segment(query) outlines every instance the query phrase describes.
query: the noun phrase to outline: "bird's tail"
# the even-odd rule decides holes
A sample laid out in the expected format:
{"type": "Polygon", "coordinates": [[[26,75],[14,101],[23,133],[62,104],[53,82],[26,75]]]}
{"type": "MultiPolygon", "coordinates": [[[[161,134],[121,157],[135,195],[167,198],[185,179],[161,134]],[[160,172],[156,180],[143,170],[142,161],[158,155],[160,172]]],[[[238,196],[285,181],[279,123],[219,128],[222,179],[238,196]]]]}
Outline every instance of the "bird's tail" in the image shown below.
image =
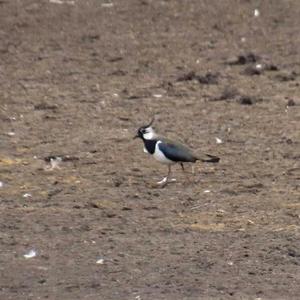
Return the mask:
{"type": "Polygon", "coordinates": [[[203,158],[199,158],[197,159],[203,162],[212,163],[217,163],[221,160],[220,159],[219,157],[207,154],[204,155],[207,157],[203,158]]]}

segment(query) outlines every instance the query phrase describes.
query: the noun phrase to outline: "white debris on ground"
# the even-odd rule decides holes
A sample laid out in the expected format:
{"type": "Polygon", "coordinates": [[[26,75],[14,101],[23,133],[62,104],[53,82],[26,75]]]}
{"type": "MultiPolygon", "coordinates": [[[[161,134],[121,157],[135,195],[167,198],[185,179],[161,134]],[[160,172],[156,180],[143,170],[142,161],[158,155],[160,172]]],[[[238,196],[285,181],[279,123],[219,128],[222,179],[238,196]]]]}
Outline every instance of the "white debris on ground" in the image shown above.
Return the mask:
{"type": "Polygon", "coordinates": [[[50,160],[50,164],[52,169],[58,168],[58,169],[60,168],[59,165],[62,161],[62,158],[61,157],[57,157],[55,158],[51,158],[50,160]]]}
{"type": "Polygon", "coordinates": [[[197,209],[201,207],[200,205],[196,205],[198,206],[191,207],[191,210],[193,210],[197,209]]]}
{"type": "Polygon", "coordinates": [[[110,2],[108,3],[102,3],[101,6],[107,8],[113,7],[114,5],[114,4],[110,2]]]}
{"type": "Polygon", "coordinates": [[[215,140],[216,138],[216,143],[218,144],[222,144],[223,142],[220,138],[216,137],[215,140]]]}
{"type": "Polygon", "coordinates": [[[254,15],[255,17],[259,17],[260,15],[260,11],[257,9],[254,10],[254,15]]]}
{"type": "Polygon", "coordinates": [[[45,167],[45,170],[50,171],[54,170],[55,169],[61,169],[59,165],[62,161],[62,158],[61,157],[57,157],[55,158],[51,158],[50,161],[50,167],[49,165],[45,167]]]}
{"type": "Polygon", "coordinates": [[[4,185],[4,184],[1,180],[0,182],[0,187],[1,189],[4,185]]]}
{"type": "Polygon", "coordinates": [[[23,194],[24,199],[25,198],[29,198],[32,197],[32,194],[28,193],[27,193],[23,194]]]}
{"type": "Polygon", "coordinates": [[[210,193],[212,191],[208,190],[204,190],[204,193],[210,193]]]}
{"type": "Polygon", "coordinates": [[[10,136],[15,136],[15,132],[8,132],[7,135],[10,136]]]}
{"type": "Polygon", "coordinates": [[[156,98],[161,98],[163,96],[160,94],[154,94],[153,96],[156,98]]]}
{"type": "Polygon", "coordinates": [[[74,5],[75,3],[75,1],[69,0],[49,0],[50,3],[57,4],[65,4],[74,5]]]}
{"type": "Polygon", "coordinates": [[[96,263],[97,264],[104,264],[104,260],[105,259],[101,258],[97,260],[96,263]]]}
{"type": "Polygon", "coordinates": [[[261,70],[262,68],[262,64],[256,64],[256,69],[261,70]]]}
{"type": "Polygon", "coordinates": [[[22,256],[25,256],[23,257],[27,259],[34,258],[37,254],[37,252],[36,251],[32,249],[33,250],[31,250],[27,253],[22,256]]]}

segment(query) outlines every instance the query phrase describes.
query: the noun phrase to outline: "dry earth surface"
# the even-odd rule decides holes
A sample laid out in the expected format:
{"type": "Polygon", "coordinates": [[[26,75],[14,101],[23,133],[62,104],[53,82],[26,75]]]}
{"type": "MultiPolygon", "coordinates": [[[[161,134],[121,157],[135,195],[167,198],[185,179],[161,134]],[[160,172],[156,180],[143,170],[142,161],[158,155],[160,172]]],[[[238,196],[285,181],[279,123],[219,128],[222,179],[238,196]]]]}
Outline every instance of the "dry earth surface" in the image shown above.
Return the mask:
{"type": "Polygon", "coordinates": [[[300,291],[300,52],[300,1],[210,0],[115,0],[111,2],[98,0],[0,0],[0,142],[0,299],[84,299],[149,300],[172,299],[299,299],[300,291]],[[177,182],[160,189],[153,184],[165,175],[167,169],[143,153],[142,142],[131,139],[138,127],[148,122],[155,113],[157,117],[155,126],[160,133],[182,141],[198,152],[207,152],[221,156],[220,164],[214,165],[197,163],[190,183],[178,167],[173,168],[177,182]],[[36,257],[24,258],[30,250],[36,251],[36,257]],[[63,160],[57,166],[55,157],[63,160]]]}

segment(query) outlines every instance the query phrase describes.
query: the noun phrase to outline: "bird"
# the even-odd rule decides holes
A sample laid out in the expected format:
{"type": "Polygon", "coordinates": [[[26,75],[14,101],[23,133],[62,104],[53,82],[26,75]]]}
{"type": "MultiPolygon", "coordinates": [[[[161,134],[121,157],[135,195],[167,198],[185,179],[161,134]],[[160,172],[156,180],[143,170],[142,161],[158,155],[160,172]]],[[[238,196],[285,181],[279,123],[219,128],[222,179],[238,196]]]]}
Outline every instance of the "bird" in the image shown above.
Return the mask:
{"type": "Polygon", "coordinates": [[[158,161],[163,164],[168,166],[168,171],[167,176],[157,183],[160,185],[164,186],[170,182],[177,181],[174,179],[170,180],[171,170],[171,166],[175,164],[180,164],[183,171],[185,171],[184,167],[184,163],[195,163],[196,161],[200,161],[210,163],[216,163],[220,161],[219,157],[213,155],[207,154],[199,156],[193,153],[191,149],[184,145],[180,143],[172,141],[166,138],[159,136],[155,131],[152,126],[155,118],[153,117],[151,121],[148,125],[141,126],[137,131],[136,135],[133,137],[134,139],[139,138],[143,140],[144,146],[144,152],[145,152],[151,155],[158,161]]]}

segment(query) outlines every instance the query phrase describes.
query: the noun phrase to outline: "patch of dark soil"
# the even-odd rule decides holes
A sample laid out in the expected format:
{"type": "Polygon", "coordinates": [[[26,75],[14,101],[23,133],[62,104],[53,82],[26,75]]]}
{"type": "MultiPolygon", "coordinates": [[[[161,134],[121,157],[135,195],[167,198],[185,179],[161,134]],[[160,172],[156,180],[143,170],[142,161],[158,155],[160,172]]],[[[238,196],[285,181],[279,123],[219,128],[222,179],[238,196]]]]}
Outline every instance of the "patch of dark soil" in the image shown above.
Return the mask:
{"type": "Polygon", "coordinates": [[[251,52],[250,53],[244,54],[239,55],[237,58],[230,60],[226,63],[229,65],[241,65],[252,64],[258,62],[260,59],[261,58],[257,55],[251,52]]]}
{"type": "Polygon", "coordinates": [[[62,159],[61,160],[61,161],[66,162],[78,161],[80,158],[76,156],[64,155],[49,155],[45,157],[44,156],[44,161],[49,163],[50,162],[52,161],[50,160],[56,160],[58,158],[62,159]]]}
{"type": "Polygon", "coordinates": [[[198,83],[205,84],[218,84],[218,79],[219,75],[215,73],[208,73],[202,76],[200,75],[198,75],[197,80],[200,82],[198,83]]]}
{"type": "Polygon", "coordinates": [[[117,71],[113,71],[113,72],[109,74],[112,76],[124,76],[128,73],[126,71],[122,70],[115,70],[117,71]]]}
{"type": "Polygon", "coordinates": [[[88,34],[90,35],[86,35],[82,36],[82,42],[94,42],[98,40],[99,40],[100,37],[99,34],[88,34]]]}
{"type": "Polygon", "coordinates": [[[298,73],[297,73],[293,71],[291,72],[286,72],[278,74],[275,76],[274,77],[277,81],[282,82],[284,82],[295,81],[298,76],[298,73]]]}
{"type": "Polygon", "coordinates": [[[296,103],[293,99],[289,99],[286,105],[287,107],[291,107],[296,105],[296,103]]]}
{"type": "Polygon", "coordinates": [[[58,105],[52,104],[43,103],[39,103],[39,104],[34,105],[34,109],[37,110],[56,110],[58,109],[58,105]]]}
{"type": "Polygon", "coordinates": [[[117,57],[112,57],[108,58],[108,61],[111,62],[118,62],[123,60],[123,57],[121,56],[115,56],[117,57]]]}
{"type": "Polygon", "coordinates": [[[189,72],[179,76],[177,79],[178,82],[185,81],[197,80],[198,79],[198,75],[195,75],[197,74],[193,71],[191,71],[189,72]]]}
{"type": "Polygon", "coordinates": [[[237,101],[239,104],[244,105],[251,105],[264,101],[260,98],[251,96],[240,96],[238,100],[237,101]]]}
{"type": "Polygon", "coordinates": [[[244,69],[241,73],[241,74],[251,76],[256,75],[260,75],[264,72],[263,71],[262,67],[255,65],[251,66],[249,66],[244,69]]]}
{"type": "Polygon", "coordinates": [[[299,252],[300,211],[299,200],[299,92],[300,56],[299,47],[300,1],[258,1],[141,0],[99,1],[39,0],[7,1],[0,0],[0,117],[1,139],[0,164],[0,299],[27,300],[43,299],[135,300],[258,299],[300,299],[299,252]],[[222,159],[216,164],[196,163],[186,167],[189,179],[183,174],[179,164],[172,167],[172,175],[177,181],[160,190],[155,183],[167,173],[168,169],[143,151],[143,141],[132,139],[138,127],[148,122],[155,113],[160,115],[153,125],[159,134],[180,141],[185,141],[195,154],[212,153],[222,159]],[[259,2],[261,16],[253,17],[253,10],[259,2]],[[25,255],[33,248],[37,256],[29,258],[25,255]]]}
{"type": "Polygon", "coordinates": [[[177,80],[178,82],[185,81],[197,80],[200,84],[218,84],[218,79],[219,75],[215,73],[207,73],[204,75],[199,75],[197,74],[193,71],[192,71],[178,77],[177,80]]]}
{"type": "Polygon", "coordinates": [[[264,70],[267,71],[273,72],[281,70],[280,69],[277,65],[273,64],[265,64],[263,67],[264,70]]]}
{"type": "Polygon", "coordinates": [[[235,99],[239,94],[238,90],[234,88],[228,87],[226,87],[219,96],[215,97],[211,97],[210,100],[211,101],[224,101],[228,100],[230,101],[235,99]]]}

